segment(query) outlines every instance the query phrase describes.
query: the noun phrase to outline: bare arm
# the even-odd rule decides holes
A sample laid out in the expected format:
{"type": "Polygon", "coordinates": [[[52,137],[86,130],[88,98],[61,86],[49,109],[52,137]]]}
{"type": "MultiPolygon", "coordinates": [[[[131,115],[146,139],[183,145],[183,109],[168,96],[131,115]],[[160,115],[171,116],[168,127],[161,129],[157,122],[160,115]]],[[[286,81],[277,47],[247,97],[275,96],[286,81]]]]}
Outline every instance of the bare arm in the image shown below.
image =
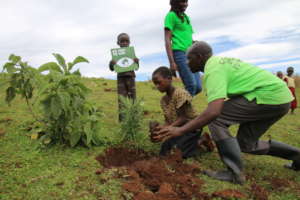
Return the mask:
{"type": "Polygon", "coordinates": [[[177,126],[177,127],[181,126],[187,122],[188,120],[188,116],[187,118],[186,112],[188,105],[187,103],[183,104],[179,109],[178,112],[178,116],[176,120],[176,121],[169,125],[173,126],[177,126]]]}
{"type": "Polygon", "coordinates": [[[172,71],[176,71],[177,70],[177,66],[174,59],[172,48],[171,37],[172,39],[172,31],[168,29],[165,28],[164,32],[165,34],[165,46],[168,58],[170,65],[170,67],[172,71]]]}

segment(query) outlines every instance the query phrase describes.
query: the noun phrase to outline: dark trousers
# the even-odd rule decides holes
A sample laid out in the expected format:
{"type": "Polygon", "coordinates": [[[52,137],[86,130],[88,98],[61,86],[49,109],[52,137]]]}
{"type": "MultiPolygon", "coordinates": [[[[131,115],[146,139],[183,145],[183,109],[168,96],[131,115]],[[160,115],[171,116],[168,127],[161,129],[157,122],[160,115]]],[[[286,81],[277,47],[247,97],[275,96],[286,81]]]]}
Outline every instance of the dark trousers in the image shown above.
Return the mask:
{"type": "Polygon", "coordinates": [[[117,86],[118,96],[119,114],[119,121],[122,121],[123,117],[120,111],[124,108],[123,107],[122,103],[120,99],[120,96],[127,97],[127,98],[136,99],[136,92],[135,81],[135,77],[131,76],[117,77],[117,86]]]}
{"type": "Polygon", "coordinates": [[[194,156],[199,152],[198,149],[197,143],[201,134],[201,131],[197,131],[195,132],[191,132],[178,137],[173,138],[169,139],[162,143],[160,153],[160,155],[164,156],[168,154],[171,150],[171,149],[175,147],[181,150],[183,159],[184,158],[186,158],[194,156]]]}
{"type": "Polygon", "coordinates": [[[256,100],[250,101],[241,96],[229,100],[224,102],[224,106],[221,115],[216,119],[208,125],[214,141],[217,141],[232,137],[228,129],[230,125],[240,124],[237,135],[237,139],[242,152],[250,153],[255,154],[264,154],[268,151],[269,147],[269,142],[258,140],[273,124],[284,116],[288,112],[290,105],[290,103],[283,104],[279,105],[274,105],[256,104],[256,100]]]}

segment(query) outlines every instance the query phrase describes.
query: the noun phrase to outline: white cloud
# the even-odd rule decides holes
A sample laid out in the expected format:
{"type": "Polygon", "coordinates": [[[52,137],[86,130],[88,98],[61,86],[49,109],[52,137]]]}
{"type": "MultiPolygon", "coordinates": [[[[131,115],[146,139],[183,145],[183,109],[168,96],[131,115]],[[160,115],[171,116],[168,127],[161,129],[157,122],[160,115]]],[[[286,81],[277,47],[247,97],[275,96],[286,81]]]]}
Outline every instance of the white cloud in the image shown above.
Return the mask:
{"type": "MultiPolygon", "coordinates": [[[[3,65],[10,53],[18,54],[35,67],[55,59],[50,53],[61,53],[68,61],[79,55],[86,57],[91,63],[79,65],[81,71],[84,76],[103,77],[114,77],[114,73],[109,71],[107,66],[110,59],[110,49],[116,47],[116,36],[122,32],[130,33],[132,44],[135,48],[137,56],[141,58],[141,67],[138,74],[151,73],[157,66],[166,65],[166,60],[162,59],[158,60],[144,59],[149,58],[153,54],[165,55],[163,32],[163,19],[169,8],[169,1],[154,0],[150,1],[133,0],[121,1],[114,0],[108,1],[90,0],[86,1],[82,0],[27,0],[26,2],[19,0],[2,1],[0,9],[1,26],[0,39],[1,46],[0,53],[0,65],[3,65]]],[[[187,14],[191,17],[195,32],[195,39],[208,41],[212,43],[221,43],[229,40],[238,45],[229,49],[221,54],[237,57],[247,61],[256,62],[266,62],[300,56],[300,25],[299,18],[300,0],[253,0],[248,2],[232,0],[216,0],[206,1],[190,0],[187,14]]]]}

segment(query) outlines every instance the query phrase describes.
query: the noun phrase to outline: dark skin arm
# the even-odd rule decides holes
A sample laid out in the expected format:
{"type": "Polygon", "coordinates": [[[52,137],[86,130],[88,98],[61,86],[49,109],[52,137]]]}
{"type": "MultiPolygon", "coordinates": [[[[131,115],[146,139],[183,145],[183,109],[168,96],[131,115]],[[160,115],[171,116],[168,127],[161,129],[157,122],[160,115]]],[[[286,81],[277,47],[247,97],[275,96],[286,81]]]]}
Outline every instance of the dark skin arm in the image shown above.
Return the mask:
{"type": "Polygon", "coordinates": [[[165,46],[168,58],[170,64],[170,68],[173,73],[175,73],[177,70],[177,66],[174,59],[173,55],[171,39],[172,37],[172,31],[168,29],[165,28],[164,32],[165,34],[165,46]]]}
{"type": "Polygon", "coordinates": [[[112,71],[114,71],[114,65],[117,63],[115,62],[117,61],[111,60],[109,64],[109,69],[112,71]]]}
{"type": "Polygon", "coordinates": [[[185,111],[187,110],[188,104],[186,103],[184,104],[179,108],[178,113],[178,117],[175,122],[174,122],[171,124],[169,125],[177,127],[181,126],[187,122],[188,120],[188,118],[185,111]]]}
{"type": "Polygon", "coordinates": [[[185,124],[184,126],[179,127],[169,126],[162,129],[156,132],[155,131],[155,135],[153,139],[156,141],[164,141],[170,138],[177,137],[189,132],[190,132],[203,127],[211,122],[218,117],[221,113],[224,103],[224,98],[220,99],[218,99],[213,101],[209,103],[207,107],[199,116],[185,124]]]}

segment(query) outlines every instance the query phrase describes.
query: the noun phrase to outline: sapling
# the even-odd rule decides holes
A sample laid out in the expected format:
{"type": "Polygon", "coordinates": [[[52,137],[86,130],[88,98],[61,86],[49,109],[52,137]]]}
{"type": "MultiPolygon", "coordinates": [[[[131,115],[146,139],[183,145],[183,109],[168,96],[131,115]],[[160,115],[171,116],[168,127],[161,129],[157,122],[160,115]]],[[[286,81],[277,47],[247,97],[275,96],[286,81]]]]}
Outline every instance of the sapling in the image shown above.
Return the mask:
{"type": "Polygon", "coordinates": [[[124,118],[122,119],[121,126],[121,134],[123,138],[123,142],[124,142],[130,145],[136,145],[138,141],[137,142],[138,137],[141,133],[143,122],[143,111],[142,100],[140,99],[132,100],[134,99],[126,98],[121,96],[122,107],[121,112],[124,118]]]}

